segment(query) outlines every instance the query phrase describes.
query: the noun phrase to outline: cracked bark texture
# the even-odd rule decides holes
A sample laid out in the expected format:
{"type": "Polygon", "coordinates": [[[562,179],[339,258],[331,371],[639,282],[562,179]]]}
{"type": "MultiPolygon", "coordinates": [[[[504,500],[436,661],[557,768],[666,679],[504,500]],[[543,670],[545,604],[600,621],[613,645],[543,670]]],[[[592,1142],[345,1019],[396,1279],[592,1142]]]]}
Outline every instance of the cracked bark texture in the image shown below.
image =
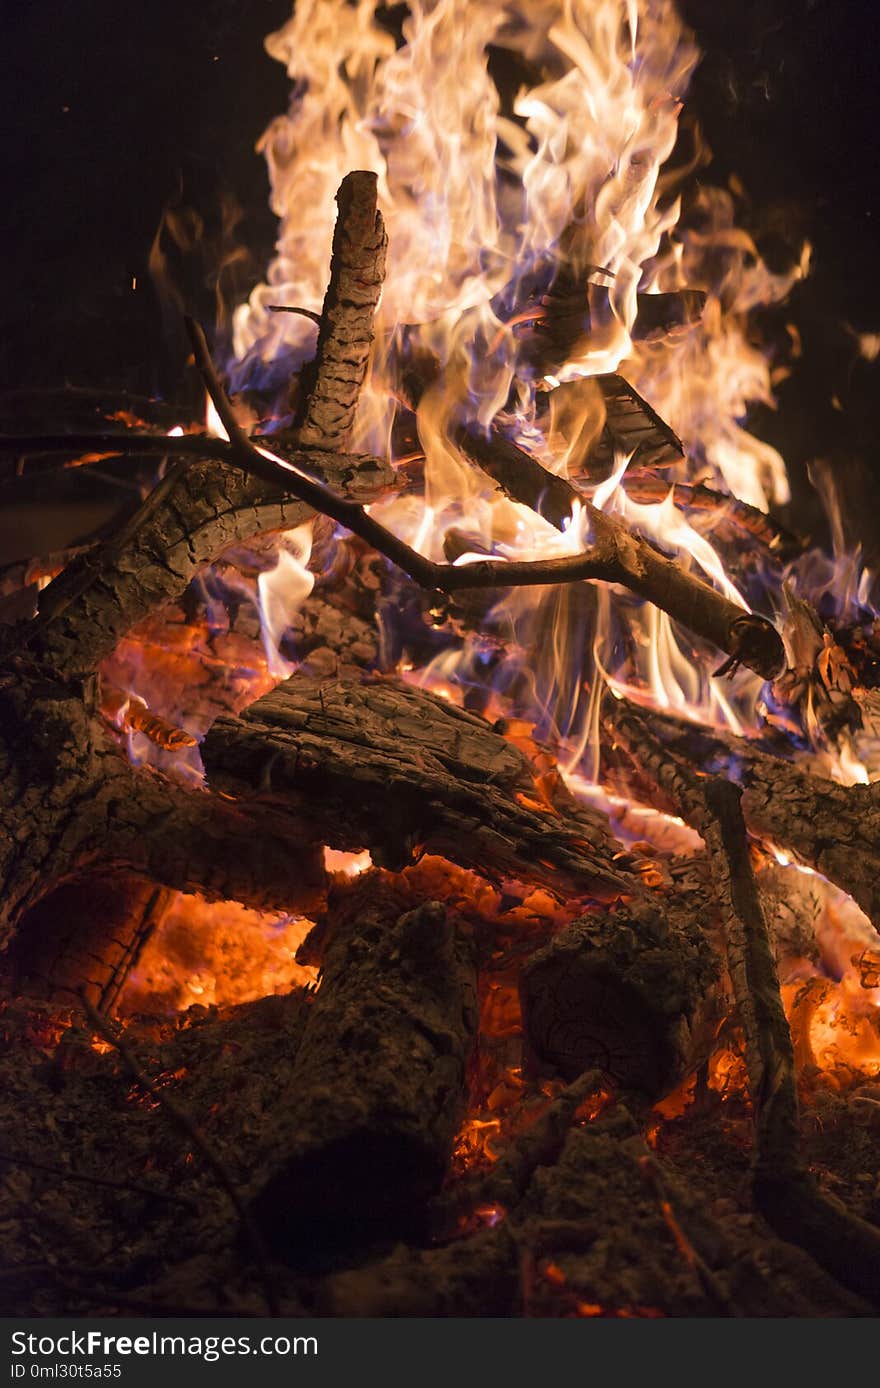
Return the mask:
{"type": "Polygon", "coordinates": [[[524,1033],[532,1057],[570,1081],[594,1067],[609,1076],[615,1084],[655,1099],[683,1075],[692,1059],[691,1028],[699,1029],[699,1009],[719,971],[716,954],[704,922],[675,902],[659,899],[588,913],[568,926],[527,960],[519,977],[524,1033]]]}
{"type": "Polygon", "coordinates": [[[558,809],[541,798],[530,762],[486,721],[420,689],[382,678],[318,682],[298,678],[264,696],[239,716],[217,719],[206,737],[202,752],[210,786],[238,797],[241,807],[272,803],[280,817],[291,813],[308,819],[331,846],[352,850],[369,848],[380,865],[401,869],[424,852],[440,855],[496,880],[506,876],[607,899],[640,894],[639,861],[612,838],[603,817],[570,802],[558,809]]]}
{"type": "Polygon", "coordinates": [[[384,279],[387,239],[383,219],[377,208],[377,174],[367,171],[353,171],[345,176],[337,194],[338,216],[334,232],[329,282],[322,310],[315,360],[302,376],[303,403],[294,427],[299,443],[325,449],[342,449],[348,444],[374,338],[373,319],[384,279]]]}
{"type": "Polygon", "coordinates": [[[634,711],[620,710],[615,719],[617,733],[633,750],[637,742],[639,760],[680,813],[703,837],[712,865],[713,890],[719,911],[738,1019],[744,1033],[746,1062],[755,1128],[753,1185],[756,1206],[776,1232],[807,1250],[840,1284],[880,1306],[880,1230],[849,1212],[841,1203],[823,1193],[802,1161],[793,1046],[781,999],[773,949],[751,861],[740,787],[720,776],[705,775],[653,735],[634,711]]]}
{"type": "MultiPolygon", "coordinates": [[[[123,528],[95,549],[73,561],[41,594],[38,621],[18,635],[21,644],[38,663],[73,676],[93,669],[140,620],[182,592],[198,571],[232,545],[268,531],[293,528],[315,515],[310,508],[246,474],[235,465],[212,460],[176,464],[123,528]]],[[[314,454],[285,449],[285,457],[338,488],[358,497],[374,496],[386,484],[390,469],[376,460],[324,455],[319,468],[314,454]]]]}
{"type": "Polygon", "coordinates": [[[254,907],[289,905],[301,896],[303,911],[315,909],[324,881],[320,851],[309,825],[293,816],[282,826],[256,812],[246,815],[233,803],[169,783],[147,769],[130,767],[111,731],[100,719],[91,717],[77,692],[52,679],[20,682],[8,679],[0,689],[0,721],[5,729],[15,728],[18,734],[0,749],[0,880],[4,885],[0,907],[0,946],[7,941],[26,912],[51,890],[96,866],[126,868],[179,890],[199,890],[214,898],[236,899],[254,907]]]}
{"type": "MultiPolygon", "coordinates": [[[[0,755],[0,883],[0,945],[6,942],[28,910],[52,888],[97,865],[127,867],[168,886],[236,899],[253,906],[292,905],[302,892],[302,910],[313,908],[323,876],[310,824],[293,814],[282,827],[260,817],[259,806],[248,819],[229,802],[167,783],[146,769],[136,772],[125,759],[118,738],[98,715],[97,666],[141,618],[183,593],[194,574],[224,549],[263,530],[297,525],[314,513],[227,463],[207,460],[173,468],[120,533],[74,562],[44,591],[36,621],[3,629],[0,674],[0,721],[4,734],[0,755]]],[[[360,494],[384,483],[384,469],[374,461],[324,456],[325,472],[360,494]]]]}

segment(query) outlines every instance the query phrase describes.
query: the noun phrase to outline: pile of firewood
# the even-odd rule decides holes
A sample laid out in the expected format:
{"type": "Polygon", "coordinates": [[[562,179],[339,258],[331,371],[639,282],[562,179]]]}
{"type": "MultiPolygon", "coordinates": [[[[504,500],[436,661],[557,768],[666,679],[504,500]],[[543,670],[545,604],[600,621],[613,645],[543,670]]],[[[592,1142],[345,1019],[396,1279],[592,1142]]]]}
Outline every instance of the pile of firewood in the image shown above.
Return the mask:
{"type": "MultiPolygon", "coordinates": [[[[401,484],[388,463],[346,452],[370,353],[386,248],[374,175],[354,172],[344,180],[316,356],[292,390],[293,425],[269,444],[242,431],[197,327],[189,324],[196,363],[228,439],[131,432],[2,439],[3,450],[32,458],[115,452],[176,458],[139,510],[111,537],[71,559],[40,594],[38,615],[0,629],[0,923],[6,954],[2,1216],[9,1266],[0,1276],[10,1310],[409,1315],[650,1315],[867,1314],[880,1303],[880,1212],[869,1172],[877,1097],[818,1093],[821,1127],[799,1114],[794,1051],[776,976],[774,928],[749,838],[773,841],[847,891],[873,920],[880,919],[880,804],[872,787],[846,789],[803,773],[769,749],[610,700],[602,724],[609,780],[638,800],[681,817],[704,844],[688,861],[621,844],[605,814],[574,799],[547,755],[486,718],[380,672],[374,620],[381,577],[361,586],[360,611],[320,584],[302,610],[298,674],[245,708],[218,711],[201,745],[207,787],[194,789],[128,759],[108,706],[119,645],[178,604],[204,567],[255,538],[323,516],[355,535],[364,572],[381,555],[381,573],[439,608],[519,585],[609,581],[657,605],[724,656],[721,674],[743,663],[797,698],[796,679],[775,626],[731,603],[497,432],[457,427],[459,450],[502,491],[563,528],[576,500],[589,514],[591,548],[562,560],[454,563],[429,562],[374,519],[368,504],[401,484]],[[316,922],[299,957],[320,969],[320,986],[218,1012],[191,1010],[178,1024],[131,1017],[121,1030],[114,1011],[162,890],[171,889],[301,914],[316,922]],[[704,1082],[723,1027],[741,1061],[742,1086],[723,1101],[704,1082]],[[489,996],[503,982],[521,1019],[522,1057],[486,1026],[489,996]],[[498,1111],[495,1162],[453,1157],[474,1114],[498,1111]],[[680,1125],[657,1146],[657,1102],[694,1076],[698,1092],[680,1125]],[[327,874],[324,847],[371,853],[374,867],[353,881],[327,874]],[[835,1178],[828,1140],[836,1132],[850,1155],[835,1178]],[[509,1066],[519,1075],[516,1102],[499,1098],[509,1066]]],[[[636,452],[625,485],[639,501],[666,494],[656,463],[681,450],[676,438],[620,377],[600,378],[605,420],[599,450],[636,452]]],[[[524,316],[532,358],[545,364],[585,328],[566,286],[524,316]]],[[[723,526],[778,556],[795,542],[768,518],[726,497],[723,526]]],[[[856,645],[823,665],[829,708],[851,698],[856,645]]],[[[440,368],[415,356],[400,365],[400,396],[413,408],[440,368]]],[[[697,313],[697,298],[652,296],[645,331],[697,313]]],[[[707,488],[679,483],[675,502],[694,511],[720,503],[707,488]]],[[[172,753],[177,731],[155,714],[151,732],[172,753]]]]}

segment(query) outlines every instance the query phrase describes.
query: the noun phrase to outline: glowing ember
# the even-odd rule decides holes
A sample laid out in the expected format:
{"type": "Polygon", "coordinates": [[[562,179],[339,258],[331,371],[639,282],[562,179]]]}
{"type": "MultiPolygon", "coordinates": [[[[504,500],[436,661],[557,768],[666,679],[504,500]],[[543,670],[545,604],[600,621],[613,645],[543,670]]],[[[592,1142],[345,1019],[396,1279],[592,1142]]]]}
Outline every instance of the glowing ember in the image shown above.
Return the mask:
{"type": "Polygon", "coordinates": [[[251,910],[233,902],[209,903],[199,896],[177,894],[128,978],[119,1009],[124,1013],[173,1013],[195,1005],[204,1007],[242,1003],[316,982],[316,970],[296,964],[295,955],[312,924],[303,918],[276,916],[251,910]]]}

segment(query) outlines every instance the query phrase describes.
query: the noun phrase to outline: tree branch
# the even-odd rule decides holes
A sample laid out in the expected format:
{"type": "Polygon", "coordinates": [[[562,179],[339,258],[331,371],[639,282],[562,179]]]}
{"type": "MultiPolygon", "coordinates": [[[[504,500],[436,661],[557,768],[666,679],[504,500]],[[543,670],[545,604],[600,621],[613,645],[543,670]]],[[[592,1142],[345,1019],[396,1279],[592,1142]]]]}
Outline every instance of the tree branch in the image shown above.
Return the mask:
{"type": "MultiPolygon", "coordinates": [[[[337,521],[377,549],[425,589],[448,593],[474,589],[546,586],[586,579],[597,579],[620,584],[652,602],[727,653],[728,664],[745,663],[768,679],[784,667],[784,651],[779,635],[767,620],[749,613],[685,571],[612,518],[585,503],[596,545],[579,555],[540,561],[480,561],[466,565],[438,564],[424,557],[375,520],[363,507],[342,498],[307,475],[292,462],[278,458],[255,446],[238,424],[213,365],[202,328],[192,320],[186,320],[197,365],[241,467],[268,481],[284,476],[289,493],[337,521]]],[[[536,502],[549,476],[536,462],[510,444],[508,457],[499,457],[493,442],[485,446],[472,434],[474,459],[482,466],[494,467],[510,481],[515,470],[528,478],[536,502]]]]}
{"type": "Polygon", "coordinates": [[[377,207],[377,174],[367,171],[352,171],[344,177],[337,194],[338,216],[334,231],[329,281],[320,318],[315,360],[303,371],[299,384],[302,392],[293,431],[300,444],[335,450],[344,448],[348,443],[374,337],[373,320],[384,280],[387,239],[383,218],[377,207]]]}
{"type": "MultiPolygon", "coordinates": [[[[74,560],[40,595],[38,619],[17,638],[38,661],[70,674],[93,671],[135,625],[160,606],[180,595],[197,572],[231,546],[257,534],[299,526],[313,514],[306,504],[291,500],[284,488],[285,472],[273,466],[254,479],[232,461],[238,451],[224,443],[225,461],[212,458],[178,463],[149,495],[143,505],[121,529],[86,554],[74,560]]],[[[370,458],[362,460],[326,453],[321,460],[324,475],[361,496],[383,490],[391,471],[370,458]]],[[[314,455],[293,454],[314,467],[314,455]]]]}

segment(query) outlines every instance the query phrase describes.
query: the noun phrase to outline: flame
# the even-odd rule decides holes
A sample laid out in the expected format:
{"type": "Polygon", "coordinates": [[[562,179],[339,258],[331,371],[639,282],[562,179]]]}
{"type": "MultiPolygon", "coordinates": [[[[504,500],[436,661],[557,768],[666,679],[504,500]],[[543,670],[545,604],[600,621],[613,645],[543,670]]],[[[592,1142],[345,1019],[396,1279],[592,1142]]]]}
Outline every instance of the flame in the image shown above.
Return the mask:
{"type": "Polygon", "coordinates": [[[327,871],[333,873],[341,873],[349,877],[357,876],[370,869],[373,865],[371,854],[367,850],[357,853],[325,848],[324,853],[324,863],[327,871]]]}
{"type": "MultiPolygon", "coordinates": [[[[590,542],[584,511],[576,507],[561,533],[527,508],[507,500],[455,446],[455,429],[463,421],[502,431],[554,473],[581,473],[606,419],[595,377],[619,369],[690,444],[679,475],[717,482],[760,509],[788,498],[784,462],[742,425],[750,404],[772,402],[771,363],[750,337],[748,316],[756,306],[782,300],[808,271],[809,249],[788,273],[771,274],[750,237],[736,225],[734,199],[729,192],[704,187],[684,205],[678,183],[708,155],[698,142],[689,164],[673,175],[667,165],[679,138],[679,114],[699,52],[670,0],[411,0],[397,40],[378,0],[300,0],[289,22],[265,42],[293,82],[290,108],[262,136],[280,237],[266,279],[234,314],[234,378],[283,358],[293,371],[313,353],[315,324],[301,315],[272,312],[274,305],[321,310],[338,183],[350,168],[374,169],[389,236],[388,268],[376,321],[376,344],[352,445],[386,455],[411,456],[396,443],[400,365],[430,357],[439,370],[426,378],[414,421],[424,465],[423,495],[383,499],[372,512],[421,552],[441,560],[450,529],[460,526],[473,541],[455,560],[536,558],[573,553],[590,542]],[[639,295],[701,289],[707,300],[701,318],[672,333],[635,338],[639,295]],[[529,343],[552,316],[552,294],[563,294],[574,327],[555,360],[530,357],[529,343]],[[491,56],[500,54],[526,79],[513,91],[491,56]]],[[[516,590],[494,604],[479,635],[468,635],[418,676],[431,687],[484,685],[488,639],[507,647],[492,663],[495,688],[558,745],[567,772],[599,776],[598,708],[604,688],[639,693],[656,704],[741,731],[756,724],[760,681],[744,674],[726,691],[704,673],[708,661],[664,614],[604,589],[591,602],[578,592],[516,590]]],[[[638,504],[620,486],[629,460],[619,455],[609,476],[583,479],[595,507],[608,508],[748,612],[750,605],[707,532],[688,521],[670,494],[657,505],[638,504]]],[[[270,585],[274,595],[288,580],[294,602],[303,576],[283,559],[270,585]]],[[[290,672],[290,663],[273,653],[269,667],[278,679],[290,672]]],[[[210,406],[209,429],[224,433],[210,406]]]]}
{"type": "MultiPolygon", "coordinates": [[[[597,508],[617,511],[626,523],[749,612],[741,576],[727,570],[708,521],[683,514],[673,492],[650,506],[630,499],[623,484],[632,456],[619,453],[604,477],[590,460],[607,418],[596,376],[619,369],[685,440],[686,456],[667,475],[714,482],[759,509],[788,499],[784,460],[743,425],[752,403],[772,404],[773,381],[786,369],[755,342],[749,316],[756,307],[781,302],[809,271],[809,246],[789,271],[773,273],[736,219],[740,187],[687,189],[686,178],[709,157],[697,135],[688,158],[678,119],[699,51],[671,0],[412,0],[402,21],[378,0],[299,0],[289,21],[265,43],[293,81],[290,111],[275,120],[261,139],[280,225],[276,253],[265,279],[234,314],[232,379],[244,380],[253,366],[283,362],[287,379],[314,351],[315,322],[299,314],[273,312],[277,305],[320,311],[339,181],[353,166],[375,170],[389,237],[388,269],[376,322],[376,345],[352,446],[425,461],[422,494],[387,498],[374,513],[422,553],[441,559],[452,527],[463,528],[469,543],[453,562],[568,555],[590,543],[586,511],[576,505],[561,531],[498,491],[455,445],[456,428],[464,421],[502,432],[556,473],[576,477],[597,508]],[[681,290],[702,292],[706,305],[671,332],[637,332],[639,304],[681,290]],[[405,446],[398,436],[400,367],[428,355],[439,368],[428,375],[405,446]],[[558,348],[533,355],[535,339],[553,323],[553,299],[563,299],[574,327],[558,348]]],[[[713,656],[654,608],[605,587],[589,594],[576,590],[515,591],[496,602],[482,624],[413,677],[445,691],[491,686],[506,713],[532,720],[558,750],[565,773],[597,780],[601,773],[598,715],[605,689],[738,731],[755,730],[762,715],[761,682],[743,672],[727,687],[707,676],[713,656]]],[[[305,534],[297,531],[258,582],[268,678],[283,679],[296,667],[283,645],[285,626],[312,586],[305,534]]],[[[831,773],[847,783],[868,781],[874,762],[857,741],[843,736],[831,750],[831,773]]],[[[210,402],[207,431],[227,436],[210,402]]],[[[807,709],[808,732],[816,744],[823,730],[807,709]]],[[[156,714],[175,725],[179,710],[156,706],[156,714]]],[[[873,351],[871,335],[854,335],[863,354],[873,351]]]]}
{"type": "MultiPolygon", "coordinates": [[[[280,363],[287,381],[314,353],[316,322],[301,314],[272,312],[274,304],[321,312],[339,181],[351,168],[374,169],[389,236],[388,270],[375,323],[376,343],[351,445],[392,459],[405,482],[418,464],[421,484],[375,502],[370,512],[425,556],[455,561],[538,559],[577,553],[591,543],[590,508],[577,501],[559,526],[505,496],[464,454],[456,441],[463,423],[512,441],[742,609],[784,613],[783,576],[805,598],[832,587],[841,612],[867,605],[872,576],[845,554],[840,516],[836,515],[834,562],[812,554],[788,571],[760,562],[751,578],[723,546],[722,509],[706,515],[677,502],[674,482],[708,482],[762,512],[789,499],[784,459],[745,426],[750,406],[769,405],[787,364],[763,349],[753,330],[754,309],[783,302],[809,271],[809,246],[786,272],[772,272],[737,219],[737,189],[687,188],[685,180],[708,157],[698,138],[688,159],[679,118],[698,51],[672,0],[411,0],[405,16],[376,0],[298,0],[290,20],[265,43],[293,82],[290,108],[262,136],[280,234],[265,280],[234,313],[232,385],[280,363]],[[640,457],[606,439],[610,409],[597,378],[618,370],[684,440],[684,455],[651,474],[661,500],[638,502],[626,489],[640,457]],[[646,298],[685,290],[706,296],[701,314],[665,333],[639,330],[646,298]],[[412,412],[402,404],[402,368],[429,362],[412,412]],[[561,303],[568,328],[556,340],[561,303]]],[[[652,844],[647,880],[662,880],[657,860],[694,850],[693,834],[679,821],[614,799],[601,786],[600,704],[606,691],[738,732],[758,732],[772,701],[758,678],[742,671],[727,685],[709,677],[716,655],[661,612],[610,586],[580,585],[492,594],[477,620],[460,620],[454,603],[433,614],[445,638],[404,677],[526,729],[557,757],[548,773],[609,810],[624,839],[652,844]]],[[[162,636],[155,625],[124,643],[104,673],[125,699],[197,741],[222,700],[181,709],[179,691],[221,657],[239,673],[222,699],[237,708],[297,668],[284,634],[314,585],[311,526],[283,535],[273,568],[263,555],[223,581],[259,609],[262,649],[220,642],[207,601],[204,619],[162,636]]],[[[851,902],[809,879],[820,905],[811,918],[820,955],[807,993],[788,996],[808,1053],[817,1064],[871,1063],[876,994],[852,959],[872,958],[878,942],[851,902]]],[[[483,978],[480,1090],[461,1138],[462,1161],[490,1159],[527,1089],[509,1055],[521,1032],[515,966],[504,963],[483,978]]],[[[827,738],[812,679],[839,692],[849,679],[844,652],[819,634],[808,661],[802,719],[813,759],[845,784],[868,783],[880,758],[849,732],[827,738]]],[[[235,990],[215,962],[190,962],[179,1001],[227,1000],[235,990]]],[[[743,1089],[742,1056],[724,1037],[710,1065],[710,1086],[724,1093],[743,1089]]],[[[160,757],[118,702],[115,715],[141,756],[160,757]]],[[[327,855],[328,870],[354,874],[370,864],[367,856],[327,855]]],[[[273,969],[247,963],[238,952],[238,967],[264,987],[273,969]]],[[[540,901],[533,912],[545,934],[561,909],[540,901]]],[[[472,883],[469,896],[497,923],[503,913],[472,883]]],[[[207,906],[186,907],[203,950],[207,906]]],[[[161,754],[199,773],[197,748],[161,754]]],[[[876,334],[853,334],[863,357],[876,357],[876,334]]],[[[209,401],[205,427],[218,438],[227,434],[209,401]]],[[[550,807],[542,782],[523,802],[550,807]]],[[[524,902],[508,918],[520,927],[529,913],[524,902]]]]}
{"type": "Polygon", "coordinates": [[[880,1016],[875,999],[874,1006],[866,1006],[865,992],[880,995],[880,990],[863,990],[855,974],[848,972],[839,983],[817,976],[804,982],[787,984],[783,988],[783,997],[791,1027],[799,1069],[809,1083],[819,1071],[824,1083],[839,1087],[849,1086],[854,1079],[877,1078],[880,1073],[880,1016]]]}
{"type": "Polygon", "coordinates": [[[281,641],[293,618],[314,587],[314,576],[306,567],[311,552],[312,536],[312,522],[307,522],[295,529],[283,533],[275,568],[260,574],[257,584],[263,636],[269,674],[280,680],[287,678],[295,668],[295,664],[284,657],[280,650],[281,641]]]}

